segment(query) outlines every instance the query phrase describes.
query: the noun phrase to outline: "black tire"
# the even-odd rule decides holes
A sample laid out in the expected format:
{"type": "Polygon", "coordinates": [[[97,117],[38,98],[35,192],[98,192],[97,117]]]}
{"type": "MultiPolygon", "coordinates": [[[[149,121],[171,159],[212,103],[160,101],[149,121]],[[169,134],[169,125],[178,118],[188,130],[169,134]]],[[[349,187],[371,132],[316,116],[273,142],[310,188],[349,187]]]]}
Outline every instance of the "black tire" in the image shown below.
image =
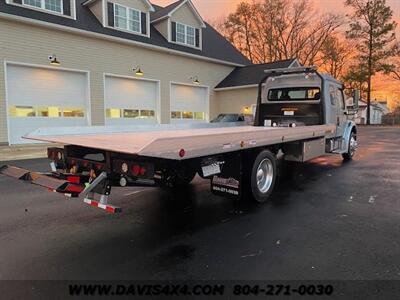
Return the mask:
{"type": "Polygon", "coordinates": [[[254,161],[253,165],[251,169],[250,180],[250,187],[252,195],[254,200],[259,203],[263,203],[267,201],[273,190],[275,185],[277,174],[277,163],[275,155],[271,151],[267,150],[264,150],[258,154],[254,161]],[[260,178],[265,178],[265,184],[263,184],[263,179],[260,178]],[[261,180],[260,184],[257,183],[261,180]],[[265,168],[261,166],[265,166],[265,168]]]}
{"type": "Polygon", "coordinates": [[[352,132],[350,136],[348,146],[348,150],[347,152],[342,154],[342,157],[344,161],[351,161],[355,155],[356,149],[354,151],[352,148],[352,140],[353,138],[356,142],[357,140],[355,132],[352,132]]]}

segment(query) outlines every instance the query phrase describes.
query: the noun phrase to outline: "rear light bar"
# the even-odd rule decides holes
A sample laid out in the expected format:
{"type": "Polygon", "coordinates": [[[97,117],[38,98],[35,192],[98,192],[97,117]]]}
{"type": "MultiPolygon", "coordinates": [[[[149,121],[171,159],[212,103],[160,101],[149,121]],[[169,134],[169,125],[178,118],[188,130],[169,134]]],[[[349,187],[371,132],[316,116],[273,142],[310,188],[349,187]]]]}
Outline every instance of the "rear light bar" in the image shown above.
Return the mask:
{"type": "Polygon", "coordinates": [[[92,170],[96,171],[96,172],[105,170],[106,168],[106,164],[104,163],[91,161],[82,159],[72,158],[67,158],[67,164],[69,167],[73,167],[73,166],[84,169],[85,170],[92,170]]]}
{"type": "Polygon", "coordinates": [[[127,176],[136,177],[134,178],[152,179],[154,176],[154,167],[152,164],[144,162],[136,162],[120,160],[114,160],[113,165],[113,172],[123,175],[127,176]]]}

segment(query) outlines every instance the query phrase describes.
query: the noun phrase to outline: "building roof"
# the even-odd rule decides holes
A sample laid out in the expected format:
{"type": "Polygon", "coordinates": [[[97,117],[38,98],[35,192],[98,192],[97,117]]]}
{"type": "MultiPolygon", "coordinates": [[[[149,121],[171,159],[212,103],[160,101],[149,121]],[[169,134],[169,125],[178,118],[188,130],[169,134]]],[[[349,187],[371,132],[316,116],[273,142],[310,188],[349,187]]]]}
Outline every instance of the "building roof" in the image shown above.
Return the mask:
{"type": "Polygon", "coordinates": [[[202,29],[203,28],[207,27],[206,26],[203,19],[193,4],[191,0],[179,0],[163,8],[156,11],[151,14],[151,22],[157,22],[165,19],[171,17],[173,13],[185,4],[187,4],[201,24],[202,29]]]}
{"type": "Polygon", "coordinates": [[[272,63],[258,64],[250,65],[242,67],[237,67],[222,81],[216,86],[216,89],[222,89],[239,87],[244,86],[251,86],[259,84],[265,74],[263,71],[273,69],[288,68],[297,63],[297,59],[289,59],[287,60],[277,61],[272,63]]]}
{"type": "MultiPolygon", "coordinates": [[[[61,25],[67,29],[76,29],[84,32],[97,34],[139,43],[146,45],[159,47],[164,49],[177,51],[183,54],[190,54],[206,58],[225,62],[236,65],[247,65],[252,63],[245,57],[230,43],[211,26],[207,24],[206,28],[203,28],[203,42],[201,50],[168,42],[151,24],[150,29],[150,38],[144,36],[128,33],[110,28],[104,27],[93,14],[88,7],[81,5],[87,0],[76,0],[76,20],[15,5],[8,4],[4,1],[0,1],[0,17],[21,17],[25,20],[31,20],[40,21],[54,25],[59,29],[61,25]]],[[[153,5],[156,12],[162,9],[161,6],[153,5]]]]}
{"type": "Polygon", "coordinates": [[[175,2],[174,2],[167,6],[163,8],[158,7],[158,10],[156,6],[156,10],[155,12],[151,14],[151,21],[153,21],[162,18],[166,16],[180,5],[186,0],[180,0],[175,2]]]}

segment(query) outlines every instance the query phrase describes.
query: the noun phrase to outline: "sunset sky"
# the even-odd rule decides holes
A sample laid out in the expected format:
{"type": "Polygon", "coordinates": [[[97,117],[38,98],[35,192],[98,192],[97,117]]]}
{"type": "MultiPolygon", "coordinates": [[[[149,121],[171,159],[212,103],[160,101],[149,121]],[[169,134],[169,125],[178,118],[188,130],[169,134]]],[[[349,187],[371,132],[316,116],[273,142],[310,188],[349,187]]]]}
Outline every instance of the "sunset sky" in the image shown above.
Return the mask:
{"type": "MultiPolygon", "coordinates": [[[[234,11],[237,4],[244,1],[251,2],[254,0],[192,0],[198,10],[204,19],[208,21],[215,21],[225,16],[234,11]]],[[[382,78],[382,76],[377,76],[374,81],[374,92],[373,97],[380,99],[386,99],[390,102],[395,99],[400,99],[400,82],[391,81],[387,78],[382,78]]],[[[321,12],[345,13],[349,11],[344,5],[344,0],[313,0],[316,8],[321,12]]],[[[387,2],[392,8],[394,12],[394,19],[398,21],[399,25],[397,29],[398,37],[400,41],[400,0],[387,0],[387,2]]],[[[176,1],[174,0],[152,0],[151,2],[158,5],[165,6],[176,1]]]]}
{"type": "MultiPolygon", "coordinates": [[[[233,11],[238,3],[245,1],[246,2],[252,2],[252,0],[192,0],[195,5],[203,17],[208,20],[216,19],[226,15],[233,11]]],[[[344,0],[313,0],[316,6],[320,11],[325,12],[345,12],[346,10],[343,4],[344,0]]],[[[387,0],[387,3],[390,4],[395,13],[395,18],[400,20],[400,0],[387,0]]],[[[172,0],[153,0],[152,3],[164,6],[176,1],[172,0]]]]}

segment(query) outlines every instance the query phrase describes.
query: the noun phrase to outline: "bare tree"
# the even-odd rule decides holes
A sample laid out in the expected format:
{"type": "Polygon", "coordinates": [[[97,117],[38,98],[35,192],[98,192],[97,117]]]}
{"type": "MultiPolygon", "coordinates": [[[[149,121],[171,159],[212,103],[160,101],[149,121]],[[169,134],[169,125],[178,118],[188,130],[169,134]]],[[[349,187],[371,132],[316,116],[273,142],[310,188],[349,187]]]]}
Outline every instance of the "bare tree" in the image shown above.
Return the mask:
{"type": "Polygon", "coordinates": [[[354,45],[349,42],[345,39],[338,35],[330,35],[325,41],[322,46],[320,50],[319,58],[317,63],[320,67],[320,69],[336,78],[342,78],[352,59],[354,55],[354,45]]]}
{"type": "Polygon", "coordinates": [[[392,20],[393,12],[391,8],[386,4],[386,0],[346,0],[345,4],[353,9],[352,18],[350,24],[350,28],[347,34],[350,39],[358,40],[357,49],[359,53],[358,58],[358,62],[367,72],[367,125],[370,125],[370,114],[372,82],[372,76],[378,72],[385,70],[386,60],[394,54],[395,49],[392,44],[395,40],[395,34],[396,22],[392,20]]]}
{"type": "Polygon", "coordinates": [[[259,0],[252,3],[240,3],[236,11],[228,16],[221,31],[239,50],[251,60],[256,63],[260,63],[293,58],[298,58],[301,63],[306,64],[314,64],[317,60],[318,55],[326,41],[332,34],[343,22],[341,16],[334,14],[318,14],[310,0],[259,0]]]}

